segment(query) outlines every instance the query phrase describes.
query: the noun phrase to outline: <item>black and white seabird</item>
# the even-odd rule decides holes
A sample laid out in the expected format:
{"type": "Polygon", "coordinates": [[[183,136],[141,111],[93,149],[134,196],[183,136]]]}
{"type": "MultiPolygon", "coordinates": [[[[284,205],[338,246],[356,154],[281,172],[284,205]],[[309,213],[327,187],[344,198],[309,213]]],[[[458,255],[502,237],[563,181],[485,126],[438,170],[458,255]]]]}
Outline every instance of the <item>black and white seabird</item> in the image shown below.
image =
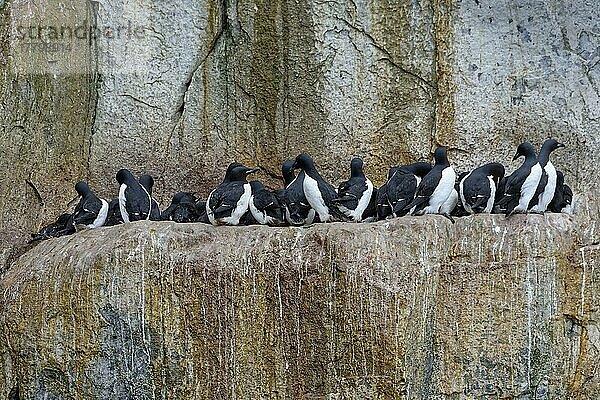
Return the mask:
{"type": "Polygon", "coordinates": [[[152,191],[154,183],[154,179],[149,175],[143,175],[139,178],[139,182],[149,195],[151,203],[151,209],[150,213],[149,220],[156,221],[160,221],[161,213],[160,208],[158,203],[152,196],[152,191]]]}
{"type": "Polygon", "coordinates": [[[417,162],[405,166],[394,168],[387,182],[387,195],[389,203],[392,208],[392,217],[398,217],[406,215],[409,211],[404,209],[408,204],[414,200],[417,189],[422,179],[430,172],[432,168],[431,164],[424,162],[417,162]]]}
{"type": "Polygon", "coordinates": [[[339,184],[337,194],[338,198],[331,200],[345,216],[352,222],[360,222],[366,219],[374,219],[376,211],[373,207],[369,208],[369,205],[373,205],[376,193],[372,182],[365,176],[363,168],[363,161],[359,158],[353,158],[350,165],[351,169],[351,174],[350,179],[339,184]]]}
{"type": "Polygon", "coordinates": [[[31,239],[30,243],[35,241],[44,240],[56,237],[73,234],[76,230],[73,222],[73,218],[72,214],[66,213],[59,216],[57,220],[45,226],[35,233],[31,233],[31,239]]]}
{"type": "Polygon", "coordinates": [[[459,188],[461,202],[466,212],[470,214],[481,213],[490,213],[492,212],[496,196],[496,192],[500,181],[504,177],[505,169],[503,165],[498,163],[488,163],[475,169],[460,179],[459,188]]]}
{"type": "Polygon", "coordinates": [[[209,221],[214,225],[239,225],[241,219],[248,210],[251,193],[251,189],[250,185],[247,181],[247,175],[258,171],[258,168],[249,168],[238,163],[231,163],[228,168],[222,183],[209,194],[206,204],[206,211],[209,221]]]}
{"type": "Polygon", "coordinates": [[[546,211],[555,194],[557,179],[556,170],[549,158],[551,152],[558,148],[565,147],[564,144],[558,142],[554,139],[548,139],[543,143],[538,156],[538,161],[543,171],[543,175],[536,190],[537,202],[534,196],[533,205],[531,201],[529,207],[531,212],[542,213],[546,211]]]}
{"type": "Polygon", "coordinates": [[[529,204],[535,193],[542,176],[542,168],[538,161],[534,147],[529,142],[524,142],[518,146],[517,151],[513,159],[513,161],[523,156],[525,159],[522,165],[504,180],[504,192],[502,197],[498,202],[498,206],[505,209],[506,218],[516,212],[525,213],[527,212],[529,204]]]}
{"type": "Polygon", "coordinates": [[[119,203],[122,220],[126,223],[142,220],[150,220],[152,209],[152,201],[151,194],[138,182],[130,171],[126,169],[120,169],[116,176],[116,181],[120,184],[119,195],[119,203]]]}
{"type": "Polygon", "coordinates": [[[124,223],[124,222],[121,216],[120,208],[119,203],[119,199],[114,199],[109,202],[108,215],[104,226],[113,226],[124,223]]]}
{"type": "Polygon", "coordinates": [[[78,204],[77,204],[73,213],[73,222],[76,227],[81,226],[88,228],[97,228],[103,226],[106,221],[108,213],[108,202],[105,200],[98,197],[89,187],[84,181],[80,181],[75,185],[75,189],[81,198],[78,204]]]}
{"type": "Polygon", "coordinates": [[[315,211],[308,202],[304,193],[303,185],[306,174],[302,170],[296,177],[294,174],[294,168],[295,160],[286,160],[282,166],[282,171],[285,188],[281,194],[283,195],[285,208],[285,216],[288,223],[295,226],[308,225],[313,223],[316,215],[315,211]]]}
{"type": "Polygon", "coordinates": [[[316,212],[321,222],[330,222],[337,219],[343,221],[347,219],[337,208],[332,201],[338,197],[334,187],[323,179],[317,170],[312,159],[306,154],[301,154],[296,157],[295,161],[294,168],[300,168],[305,174],[303,182],[303,188],[304,194],[309,204],[316,212]]]}
{"type": "Polygon", "coordinates": [[[271,192],[259,181],[254,180],[250,182],[251,190],[251,195],[249,205],[249,209],[255,221],[259,224],[263,225],[280,226],[285,224],[285,207],[280,202],[277,196],[271,192]]]}
{"type": "MultiPolygon", "coordinates": [[[[446,202],[451,195],[454,189],[456,177],[456,173],[448,162],[446,148],[442,147],[438,147],[435,151],[434,155],[435,163],[431,170],[421,181],[417,190],[414,200],[403,208],[410,210],[413,215],[434,214],[440,214],[442,205],[446,202]]],[[[443,214],[446,216],[452,220],[449,214],[443,214]]]]}
{"type": "Polygon", "coordinates": [[[196,204],[198,200],[193,192],[178,192],[173,197],[171,203],[161,214],[161,220],[166,221],[172,221],[182,223],[196,222],[199,216],[198,209],[196,204]]]}

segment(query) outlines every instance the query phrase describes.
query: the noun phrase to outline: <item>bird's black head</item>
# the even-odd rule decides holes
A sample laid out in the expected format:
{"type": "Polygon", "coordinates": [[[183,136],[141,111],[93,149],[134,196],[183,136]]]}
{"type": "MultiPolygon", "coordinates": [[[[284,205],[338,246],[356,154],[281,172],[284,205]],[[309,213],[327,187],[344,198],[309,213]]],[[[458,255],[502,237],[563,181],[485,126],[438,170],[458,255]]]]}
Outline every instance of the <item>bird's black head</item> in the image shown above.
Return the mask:
{"type": "Polygon", "coordinates": [[[226,177],[226,181],[235,182],[247,182],[247,175],[254,173],[259,171],[259,168],[250,168],[240,164],[240,165],[234,167],[227,173],[226,177]]]}
{"type": "Polygon", "coordinates": [[[550,139],[545,140],[542,146],[542,149],[547,149],[548,153],[559,148],[564,148],[565,146],[564,144],[560,143],[554,139],[550,138],[550,139]]]}
{"type": "Polygon", "coordinates": [[[139,178],[139,182],[146,190],[150,194],[152,193],[152,189],[154,184],[154,179],[149,175],[144,175],[139,178]]]}
{"type": "Polygon", "coordinates": [[[363,177],[364,173],[363,169],[364,165],[362,159],[361,159],[357,157],[352,159],[350,164],[351,168],[351,176],[354,177],[363,177]]]}
{"type": "Polygon", "coordinates": [[[307,169],[314,168],[314,163],[312,159],[309,155],[303,153],[303,154],[298,155],[295,160],[294,167],[294,169],[301,169],[305,170],[307,169]]]}
{"type": "Polygon", "coordinates": [[[91,191],[89,187],[86,182],[82,181],[80,181],[76,183],[75,188],[76,192],[81,196],[83,197],[84,196],[91,191]]]}
{"type": "Polygon", "coordinates": [[[295,160],[287,160],[283,163],[282,168],[282,174],[284,182],[284,186],[288,186],[295,178],[294,172],[294,168],[295,160]]]}
{"type": "Polygon", "coordinates": [[[130,180],[134,179],[133,175],[129,170],[125,169],[122,169],[117,172],[116,179],[119,184],[123,184],[124,183],[128,180],[130,180]]]}
{"type": "Polygon", "coordinates": [[[437,147],[434,154],[435,165],[449,165],[449,163],[447,157],[447,149],[444,147],[437,147]]]}
{"type": "Polygon", "coordinates": [[[234,168],[239,167],[243,167],[244,165],[240,163],[236,162],[231,162],[233,163],[230,163],[227,169],[227,173],[231,172],[234,168]]]}
{"type": "Polygon", "coordinates": [[[499,180],[503,178],[505,174],[505,169],[503,165],[499,163],[494,162],[486,165],[487,169],[487,173],[491,174],[499,180]]]}
{"type": "Polygon", "coordinates": [[[426,175],[431,171],[432,167],[430,163],[426,162],[416,162],[405,167],[415,175],[420,177],[424,177],[426,175]]]}
{"type": "Polygon", "coordinates": [[[524,142],[519,145],[516,152],[515,156],[513,158],[513,162],[522,156],[527,157],[535,156],[536,155],[534,147],[528,142],[524,142]]]}
{"type": "Polygon", "coordinates": [[[259,181],[255,180],[254,180],[250,182],[252,193],[256,193],[257,192],[265,189],[264,185],[259,181]]]}
{"type": "Polygon", "coordinates": [[[173,211],[171,216],[171,220],[178,223],[186,223],[195,222],[198,217],[198,211],[194,203],[187,202],[183,202],[178,205],[173,211]]]}
{"type": "Polygon", "coordinates": [[[197,199],[195,195],[195,192],[179,192],[174,195],[172,200],[172,204],[178,204],[186,202],[194,203],[198,200],[197,199]]]}
{"type": "Polygon", "coordinates": [[[240,163],[236,162],[234,162],[229,164],[225,174],[224,182],[231,181],[231,177],[234,170],[235,169],[239,167],[244,167],[244,165],[240,163]]]}

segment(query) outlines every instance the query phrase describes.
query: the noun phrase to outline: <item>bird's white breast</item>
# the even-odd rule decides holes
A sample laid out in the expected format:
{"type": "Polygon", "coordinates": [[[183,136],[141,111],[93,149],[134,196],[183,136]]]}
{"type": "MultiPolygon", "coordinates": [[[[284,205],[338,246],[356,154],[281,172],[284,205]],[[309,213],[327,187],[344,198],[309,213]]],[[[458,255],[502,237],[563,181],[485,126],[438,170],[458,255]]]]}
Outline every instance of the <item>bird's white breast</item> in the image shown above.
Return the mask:
{"type": "Polygon", "coordinates": [[[326,205],[321,193],[318,187],[318,182],[307,174],[306,174],[304,178],[303,184],[303,188],[305,196],[307,200],[310,205],[318,214],[322,222],[328,221],[330,218],[329,209],[326,205]]]}
{"type": "Polygon", "coordinates": [[[549,160],[544,169],[548,177],[548,180],[543,192],[540,196],[537,207],[535,207],[537,212],[545,212],[548,206],[553,199],[556,187],[557,176],[555,167],[553,165],[549,160]]]}
{"type": "Polygon", "coordinates": [[[542,169],[540,164],[536,163],[531,169],[529,174],[525,180],[521,188],[520,193],[519,204],[515,207],[514,212],[526,212],[529,204],[531,200],[535,194],[537,187],[542,176],[542,169]]]}
{"type": "Polygon", "coordinates": [[[469,214],[473,214],[474,213],[472,209],[469,204],[468,204],[464,195],[464,183],[469,176],[470,176],[472,172],[470,172],[460,181],[459,186],[459,191],[460,199],[463,205],[463,207],[469,214]]]}
{"type": "Polygon", "coordinates": [[[491,213],[494,204],[496,192],[496,185],[494,181],[493,176],[488,176],[488,178],[490,185],[490,197],[487,202],[486,207],[484,210],[485,213],[491,213]]]}
{"type": "Polygon", "coordinates": [[[244,190],[235,207],[229,217],[225,217],[221,219],[225,224],[232,225],[238,225],[241,218],[246,212],[249,208],[249,204],[252,193],[251,191],[251,187],[249,183],[245,183],[243,186],[244,190]]]}
{"type": "Polygon", "coordinates": [[[130,222],[129,215],[127,212],[126,207],[126,203],[125,190],[127,189],[127,185],[124,183],[120,185],[119,196],[119,206],[122,218],[125,223],[129,223],[130,222]]]}
{"type": "Polygon", "coordinates": [[[87,225],[88,228],[95,228],[103,226],[106,221],[107,218],[109,205],[108,204],[104,199],[100,199],[102,205],[96,218],[92,224],[87,225]]]}
{"type": "Polygon", "coordinates": [[[434,191],[430,197],[428,206],[424,208],[424,214],[435,214],[439,213],[441,207],[451,194],[455,184],[456,176],[455,172],[451,166],[445,168],[442,172],[440,180],[434,191]]]}
{"type": "Polygon", "coordinates": [[[365,179],[365,183],[367,187],[365,191],[363,192],[355,210],[348,210],[346,215],[354,221],[359,223],[362,219],[362,215],[368,206],[373,192],[373,184],[369,179],[365,179]]]}

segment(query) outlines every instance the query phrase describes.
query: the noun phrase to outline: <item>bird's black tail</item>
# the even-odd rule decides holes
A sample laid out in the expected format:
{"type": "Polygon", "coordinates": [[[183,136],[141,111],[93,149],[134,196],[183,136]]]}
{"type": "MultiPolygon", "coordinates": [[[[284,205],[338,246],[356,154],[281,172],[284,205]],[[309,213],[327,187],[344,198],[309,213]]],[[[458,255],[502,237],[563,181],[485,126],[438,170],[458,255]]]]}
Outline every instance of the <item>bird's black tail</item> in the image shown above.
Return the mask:
{"type": "Polygon", "coordinates": [[[408,202],[407,200],[401,200],[397,202],[396,203],[393,208],[393,214],[398,217],[406,215],[409,212],[405,208],[408,202]]]}
{"type": "Polygon", "coordinates": [[[504,194],[496,203],[495,205],[499,207],[502,207],[507,205],[511,199],[513,199],[514,196],[506,194],[504,194]]]}
{"type": "Polygon", "coordinates": [[[333,205],[329,208],[330,213],[334,218],[336,221],[345,222],[349,222],[351,218],[349,218],[337,208],[335,204],[331,204],[333,205]]]}
{"type": "Polygon", "coordinates": [[[422,196],[417,196],[416,198],[402,209],[407,210],[409,210],[413,208],[414,207],[421,208],[423,208],[418,206],[420,206],[424,204],[424,203],[428,201],[428,197],[422,196]]]}
{"type": "Polygon", "coordinates": [[[479,211],[485,209],[489,198],[487,197],[477,197],[476,201],[474,203],[471,207],[473,210],[478,210],[475,212],[481,212],[479,211]]]}

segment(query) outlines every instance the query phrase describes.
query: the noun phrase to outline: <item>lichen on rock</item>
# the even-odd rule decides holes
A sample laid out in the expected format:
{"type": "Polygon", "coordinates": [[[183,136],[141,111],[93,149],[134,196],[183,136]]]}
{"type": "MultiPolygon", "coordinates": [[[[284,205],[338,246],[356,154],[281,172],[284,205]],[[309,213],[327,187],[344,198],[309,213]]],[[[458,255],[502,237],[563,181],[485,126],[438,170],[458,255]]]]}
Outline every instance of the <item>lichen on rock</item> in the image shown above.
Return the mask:
{"type": "Polygon", "coordinates": [[[5,390],[19,382],[26,398],[249,398],[443,398],[492,396],[537,398],[594,398],[600,389],[594,363],[598,356],[598,256],[597,233],[578,223],[584,218],[557,214],[505,217],[479,215],[460,219],[454,225],[441,216],[408,217],[371,224],[319,224],[308,228],[214,227],[208,225],[141,222],[93,230],[44,242],[20,258],[2,279],[1,342],[5,390]]]}

